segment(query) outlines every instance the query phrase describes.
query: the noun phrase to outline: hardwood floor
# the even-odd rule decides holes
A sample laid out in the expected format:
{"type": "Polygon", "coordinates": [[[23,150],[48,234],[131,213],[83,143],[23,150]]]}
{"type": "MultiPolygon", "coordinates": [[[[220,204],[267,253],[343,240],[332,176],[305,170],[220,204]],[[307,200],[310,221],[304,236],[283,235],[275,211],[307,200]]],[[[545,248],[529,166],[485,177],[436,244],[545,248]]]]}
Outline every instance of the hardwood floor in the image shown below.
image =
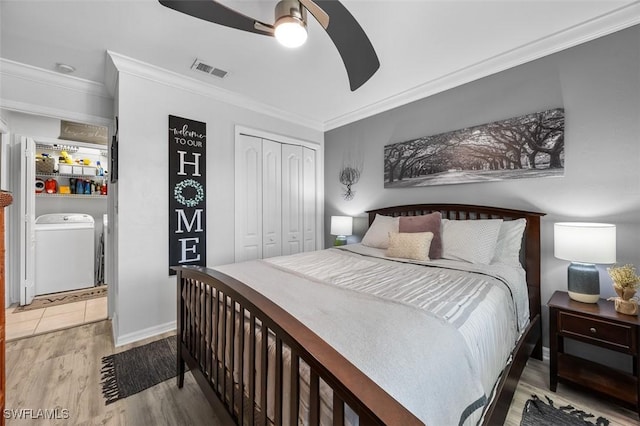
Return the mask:
{"type": "MultiPolygon", "coordinates": [[[[178,389],[174,380],[169,380],[135,395],[105,406],[100,384],[100,361],[103,356],[147,343],[165,336],[160,336],[115,349],[111,337],[111,326],[107,320],[68,329],[22,339],[7,343],[7,397],[6,408],[10,410],[20,410],[57,409],[61,415],[68,409],[68,418],[56,420],[27,420],[7,419],[7,425],[131,425],[135,426],[152,425],[231,425],[233,421],[224,413],[214,412],[190,374],[186,375],[184,389],[178,389]]],[[[639,425],[637,414],[564,385],[559,384],[557,394],[548,390],[548,364],[532,359],[527,365],[510,409],[506,424],[510,426],[518,426],[525,401],[534,393],[543,399],[547,394],[557,406],[570,404],[596,415],[602,415],[611,421],[611,425],[639,425]]]]}
{"type": "Polygon", "coordinates": [[[53,421],[7,419],[7,425],[131,425],[135,426],[152,425],[232,425],[232,421],[223,412],[219,415],[213,411],[190,374],[186,374],[184,389],[178,389],[175,380],[169,380],[142,392],[106,406],[101,392],[100,379],[101,358],[106,355],[125,350],[165,336],[160,336],[119,348],[114,348],[110,322],[102,321],[55,332],[22,339],[7,343],[7,395],[6,408],[12,410],[58,409],[61,418],[67,409],[69,418],[53,421]]]}
{"type": "Polygon", "coordinates": [[[548,360],[542,361],[534,359],[529,359],[514,396],[505,424],[507,426],[519,426],[525,402],[534,394],[546,402],[546,395],[553,401],[556,407],[571,405],[586,412],[593,414],[595,417],[602,416],[610,421],[610,426],[622,425],[627,426],[640,425],[638,414],[633,411],[618,406],[590,393],[562,383],[558,384],[556,393],[549,390],[549,367],[548,360]]]}

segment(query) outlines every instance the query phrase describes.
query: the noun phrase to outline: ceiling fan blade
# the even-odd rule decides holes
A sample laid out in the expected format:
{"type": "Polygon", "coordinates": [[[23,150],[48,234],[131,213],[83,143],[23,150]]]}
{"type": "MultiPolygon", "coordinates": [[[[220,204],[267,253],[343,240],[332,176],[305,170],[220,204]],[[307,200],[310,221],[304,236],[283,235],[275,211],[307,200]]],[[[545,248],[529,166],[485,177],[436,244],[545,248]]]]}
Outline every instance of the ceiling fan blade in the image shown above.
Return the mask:
{"type": "Polygon", "coordinates": [[[338,0],[313,0],[317,5],[329,15],[330,21],[326,30],[339,52],[347,71],[350,84],[351,91],[355,91],[372,77],[379,68],[380,63],[376,53],[369,39],[363,29],[347,9],[338,0]]]}
{"type": "Polygon", "coordinates": [[[273,36],[272,25],[263,23],[229,8],[213,0],[158,0],[162,5],[169,8],[185,14],[217,24],[254,33],[273,36]]]}
{"type": "Polygon", "coordinates": [[[309,11],[325,30],[327,29],[330,20],[329,15],[312,0],[299,0],[300,3],[309,11]]]}

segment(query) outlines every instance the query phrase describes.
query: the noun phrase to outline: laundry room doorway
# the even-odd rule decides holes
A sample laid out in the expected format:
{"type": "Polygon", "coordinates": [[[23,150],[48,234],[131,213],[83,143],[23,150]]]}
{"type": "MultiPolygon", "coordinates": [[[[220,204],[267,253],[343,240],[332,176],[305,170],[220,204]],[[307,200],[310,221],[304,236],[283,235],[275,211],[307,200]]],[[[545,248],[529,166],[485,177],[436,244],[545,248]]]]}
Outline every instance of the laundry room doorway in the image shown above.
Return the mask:
{"type": "MultiPolygon", "coordinates": [[[[5,311],[7,319],[7,338],[12,339],[74,326],[108,318],[108,295],[107,266],[109,259],[106,247],[108,220],[109,153],[107,145],[42,136],[25,136],[13,133],[10,147],[11,167],[9,171],[11,188],[17,201],[10,222],[14,235],[11,244],[13,254],[7,263],[10,275],[5,311]]],[[[26,117],[22,114],[13,112],[8,117],[16,118],[21,132],[31,123],[50,134],[49,126],[41,124],[52,122],[59,130],[62,120],[26,117]]]]}

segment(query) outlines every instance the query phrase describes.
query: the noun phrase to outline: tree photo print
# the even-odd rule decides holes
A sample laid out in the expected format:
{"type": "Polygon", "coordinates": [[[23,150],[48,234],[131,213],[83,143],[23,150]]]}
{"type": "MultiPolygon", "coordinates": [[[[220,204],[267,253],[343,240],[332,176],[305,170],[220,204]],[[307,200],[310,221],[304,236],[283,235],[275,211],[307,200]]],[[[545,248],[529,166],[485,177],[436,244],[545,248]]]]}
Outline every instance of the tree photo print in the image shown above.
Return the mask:
{"type": "Polygon", "coordinates": [[[479,182],[538,177],[564,176],[564,109],[558,108],[486,124],[385,146],[384,151],[384,188],[396,188],[479,182]]]}

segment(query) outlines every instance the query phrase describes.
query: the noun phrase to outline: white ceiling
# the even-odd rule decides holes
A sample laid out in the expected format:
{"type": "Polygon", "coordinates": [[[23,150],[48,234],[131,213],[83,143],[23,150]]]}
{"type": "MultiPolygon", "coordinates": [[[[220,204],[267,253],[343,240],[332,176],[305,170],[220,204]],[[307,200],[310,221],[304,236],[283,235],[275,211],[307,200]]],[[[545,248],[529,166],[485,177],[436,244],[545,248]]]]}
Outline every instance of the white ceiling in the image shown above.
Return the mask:
{"type": "MultiPolygon", "coordinates": [[[[322,28],[310,17],[308,42],[301,48],[290,50],[281,46],[272,38],[228,28],[190,17],[164,7],[156,0],[0,0],[0,57],[52,71],[58,62],[74,65],[76,77],[104,83],[106,51],[112,51],[238,93],[305,119],[316,122],[328,129],[571,46],[640,22],[640,1],[620,0],[497,0],[342,0],[368,34],[380,59],[381,67],[371,80],[355,92],[350,92],[346,72],[337,51],[322,28]],[[196,57],[230,73],[222,80],[192,71],[190,67],[196,57]]],[[[266,22],[271,22],[276,0],[220,0],[226,5],[266,22]]]]}

